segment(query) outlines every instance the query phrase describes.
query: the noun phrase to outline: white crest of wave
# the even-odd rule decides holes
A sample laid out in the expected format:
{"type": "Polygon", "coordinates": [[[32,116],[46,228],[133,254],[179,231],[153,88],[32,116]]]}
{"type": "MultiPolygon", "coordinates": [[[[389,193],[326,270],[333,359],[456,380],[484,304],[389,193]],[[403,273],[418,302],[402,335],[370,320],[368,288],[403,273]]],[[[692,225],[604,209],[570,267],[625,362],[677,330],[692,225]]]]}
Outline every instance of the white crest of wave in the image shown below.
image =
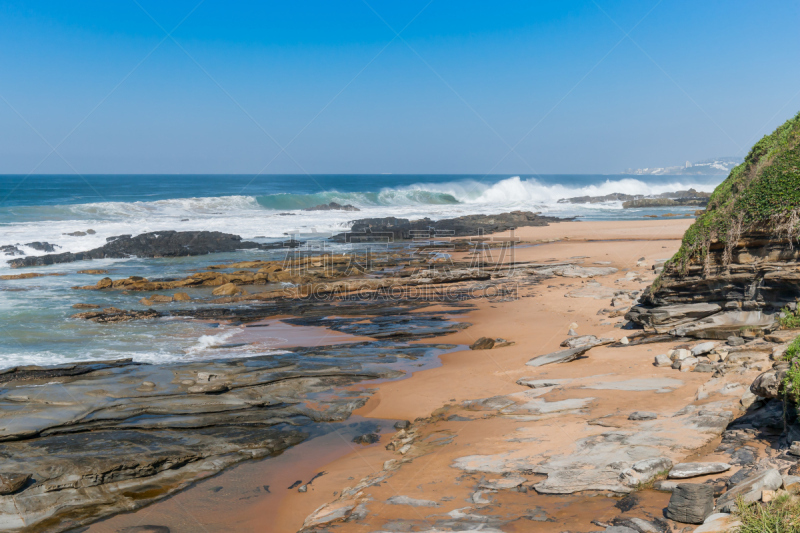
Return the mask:
{"type": "Polygon", "coordinates": [[[714,189],[708,185],[677,181],[673,182],[649,183],[633,178],[609,179],[601,183],[582,186],[572,186],[561,184],[546,185],[535,179],[526,179],[516,176],[491,184],[486,184],[479,181],[469,181],[441,184],[423,184],[412,186],[449,194],[464,204],[488,204],[502,206],[552,206],[562,199],[586,196],[603,196],[614,193],[621,193],[635,195],[653,195],[692,188],[699,190],[714,189]]]}
{"type": "Polygon", "coordinates": [[[255,197],[239,195],[237,196],[199,197],[170,199],[150,201],[120,202],[101,202],[85,204],[77,204],[70,207],[73,212],[80,215],[100,218],[117,217],[171,216],[176,217],[203,214],[228,214],[232,211],[260,209],[255,197]]]}
{"type": "Polygon", "coordinates": [[[206,335],[200,336],[195,344],[186,350],[187,354],[191,355],[195,355],[211,348],[225,344],[225,341],[243,329],[241,328],[236,328],[221,332],[215,335],[206,335]]]}

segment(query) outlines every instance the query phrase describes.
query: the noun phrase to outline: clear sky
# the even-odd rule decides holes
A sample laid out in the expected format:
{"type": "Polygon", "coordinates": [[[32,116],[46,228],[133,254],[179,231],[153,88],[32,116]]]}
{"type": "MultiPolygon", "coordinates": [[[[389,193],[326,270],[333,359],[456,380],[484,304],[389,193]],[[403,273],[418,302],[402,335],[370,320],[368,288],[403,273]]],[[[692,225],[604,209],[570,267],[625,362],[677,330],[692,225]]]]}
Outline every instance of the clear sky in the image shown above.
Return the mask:
{"type": "Polygon", "coordinates": [[[0,173],[472,173],[614,173],[629,167],[664,166],[719,156],[742,155],[754,141],[800,110],[800,5],[797,1],[707,0],[599,0],[593,1],[353,0],[226,2],[218,0],[0,1],[0,173]]]}

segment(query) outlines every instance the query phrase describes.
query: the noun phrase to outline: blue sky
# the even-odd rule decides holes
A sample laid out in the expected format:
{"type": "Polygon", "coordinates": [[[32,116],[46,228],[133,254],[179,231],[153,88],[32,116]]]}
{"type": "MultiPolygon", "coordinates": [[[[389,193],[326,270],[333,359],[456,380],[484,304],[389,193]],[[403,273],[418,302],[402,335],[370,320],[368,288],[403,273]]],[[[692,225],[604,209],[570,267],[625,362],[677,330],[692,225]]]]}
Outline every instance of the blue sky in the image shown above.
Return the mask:
{"type": "Polygon", "coordinates": [[[614,173],[629,167],[673,165],[712,157],[743,154],[754,141],[800,110],[800,6],[790,1],[510,1],[489,3],[461,0],[239,2],[134,0],[42,2],[0,2],[0,173],[494,173],[614,173]]]}

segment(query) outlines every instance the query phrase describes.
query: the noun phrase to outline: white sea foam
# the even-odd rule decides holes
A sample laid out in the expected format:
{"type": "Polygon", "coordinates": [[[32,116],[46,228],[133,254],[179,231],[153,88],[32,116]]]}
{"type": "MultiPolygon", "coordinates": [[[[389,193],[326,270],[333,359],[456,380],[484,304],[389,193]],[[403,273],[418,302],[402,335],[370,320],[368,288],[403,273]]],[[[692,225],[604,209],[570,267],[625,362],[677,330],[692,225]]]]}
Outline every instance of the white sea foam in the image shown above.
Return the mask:
{"type": "Polygon", "coordinates": [[[241,332],[244,328],[232,328],[213,335],[204,335],[198,338],[196,343],[185,351],[189,355],[195,355],[225,344],[228,339],[237,333],[241,332]]]}
{"type": "MultiPolygon", "coordinates": [[[[160,200],[149,202],[105,202],[64,206],[36,206],[18,207],[7,213],[0,212],[2,235],[0,245],[44,241],[59,245],[58,252],[78,252],[102,246],[110,236],[166,230],[191,231],[220,231],[239,235],[246,239],[262,236],[269,238],[284,238],[291,233],[332,233],[348,230],[353,219],[391,216],[414,219],[428,217],[434,220],[471,214],[490,214],[516,209],[536,211],[555,216],[582,216],[594,218],[616,218],[636,215],[622,212],[621,202],[577,205],[557,202],[564,197],[600,196],[616,192],[646,195],[691,188],[704,191],[712,190],[716,183],[704,183],[681,180],[652,182],[633,178],[610,179],[585,186],[571,186],[560,184],[544,184],[536,180],[511,177],[494,183],[466,180],[444,183],[422,183],[406,187],[386,188],[378,192],[327,192],[308,195],[230,196],[160,200]],[[304,211],[303,208],[332,201],[356,205],[362,211],[304,211]],[[96,233],[73,237],[66,234],[91,229],[96,233]]],[[[40,255],[44,253],[23,246],[26,255],[40,255]]]]}

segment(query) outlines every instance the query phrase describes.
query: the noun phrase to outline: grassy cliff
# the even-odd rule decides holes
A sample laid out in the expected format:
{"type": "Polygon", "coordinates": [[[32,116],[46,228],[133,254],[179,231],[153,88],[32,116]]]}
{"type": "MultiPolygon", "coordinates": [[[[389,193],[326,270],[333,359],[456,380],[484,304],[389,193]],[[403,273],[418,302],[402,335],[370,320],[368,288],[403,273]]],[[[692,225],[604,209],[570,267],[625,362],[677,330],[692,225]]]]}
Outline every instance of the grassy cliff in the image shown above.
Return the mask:
{"type": "Polygon", "coordinates": [[[764,137],[754,145],[742,164],[734,168],[724,182],[719,185],[711,196],[706,210],[685,233],[681,248],[668,263],[665,272],[684,274],[691,263],[708,265],[710,243],[722,243],[726,246],[723,255],[723,267],[731,261],[731,252],[742,234],[753,232],[773,234],[777,238],[797,238],[800,219],[800,113],[768,135],[764,137]]]}

